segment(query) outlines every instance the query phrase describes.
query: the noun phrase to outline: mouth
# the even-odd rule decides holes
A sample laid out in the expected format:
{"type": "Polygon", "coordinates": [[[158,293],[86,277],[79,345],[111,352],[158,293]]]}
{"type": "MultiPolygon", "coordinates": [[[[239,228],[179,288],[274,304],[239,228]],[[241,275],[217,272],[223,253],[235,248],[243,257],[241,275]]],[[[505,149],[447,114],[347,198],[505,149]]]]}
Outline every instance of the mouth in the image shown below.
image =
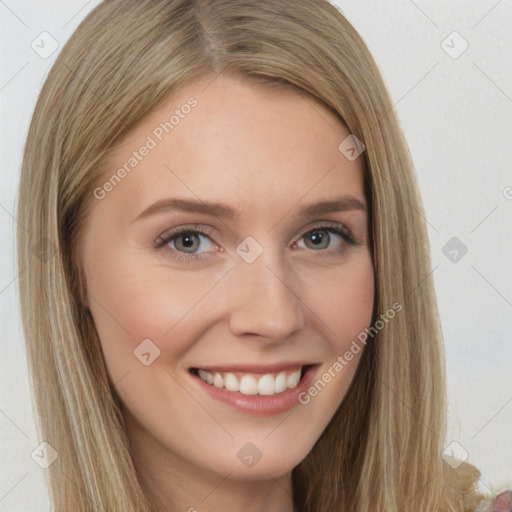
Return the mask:
{"type": "Polygon", "coordinates": [[[264,396],[279,395],[290,389],[294,389],[301,383],[305,376],[311,369],[316,368],[318,364],[298,364],[280,368],[267,368],[265,372],[262,368],[256,368],[251,372],[249,367],[245,368],[197,368],[193,367],[188,370],[191,374],[197,377],[210,386],[231,392],[238,395],[260,395],[264,396]]]}

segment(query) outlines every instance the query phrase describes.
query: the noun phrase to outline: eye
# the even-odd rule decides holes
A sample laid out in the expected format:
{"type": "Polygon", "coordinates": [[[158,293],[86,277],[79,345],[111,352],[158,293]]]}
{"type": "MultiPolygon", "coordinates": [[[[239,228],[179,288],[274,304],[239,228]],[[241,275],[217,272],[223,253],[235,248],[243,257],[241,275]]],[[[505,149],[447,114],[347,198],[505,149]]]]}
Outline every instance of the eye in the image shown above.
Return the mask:
{"type": "MultiPolygon", "coordinates": [[[[350,230],[345,225],[326,225],[324,224],[311,228],[300,236],[300,240],[304,239],[305,241],[304,245],[306,248],[313,249],[317,252],[325,252],[330,246],[333,239],[338,239],[338,246],[330,251],[332,253],[338,254],[346,250],[346,244],[357,245],[351,234],[350,230]],[[333,238],[331,234],[335,235],[333,238]]],[[[294,243],[294,247],[298,247],[298,242],[294,243]]]]}
{"type": "Polygon", "coordinates": [[[204,257],[206,253],[195,253],[198,249],[202,238],[213,242],[211,238],[214,234],[205,232],[206,230],[191,227],[182,226],[160,236],[156,242],[156,248],[162,248],[168,246],[174,258],[180,261],[187,261],[204,257]],[[183,252],[185,254],[179,254],[183,252]]]}
{"type": "MultiPolygon", "coordinates": [[[[188,261],[197,260],[207,257],[212,251],[207,248],[204,252],[197,252],[200,247],[202,240],[207,240],[210,244],[214,244],[212,238],[214,235],[213,231],[195,225],[193,226],[181,226],[159,236],[155,242],[155,248],[168,250],[173,258],[179,261],[188,261]]],[[[346,226],[338,224],[330,225],[324,223],[310,228],[299,236],[299,242],[303,239],[307,242],[302,246],[297,242],[292,243],[292,248],[309,249],[327,255],[338,255],[346,250],[346,244],[353,245],[357,245],[351,234],[350,230],[346,226]],[[332,239],[338,239],[338,245],[332,249],[329,249],[332,244],[332,239]]]]}

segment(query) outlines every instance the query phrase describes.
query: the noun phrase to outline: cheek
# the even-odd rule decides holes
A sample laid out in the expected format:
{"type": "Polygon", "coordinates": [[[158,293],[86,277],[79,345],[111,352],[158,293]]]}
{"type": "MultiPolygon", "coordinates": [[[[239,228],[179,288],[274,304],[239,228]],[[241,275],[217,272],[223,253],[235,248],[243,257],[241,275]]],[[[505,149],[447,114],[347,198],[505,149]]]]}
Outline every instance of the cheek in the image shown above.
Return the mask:
{"type": "Polygon", "coordinates": [[[326,274],[324,278],[315,285],[311,282],[308,286],[308,301],[316,315],[324,325],[325,340],[329,340],[332,351],[339,353],[346,350],[347,346],[370,324],[372,318],[374,297],[374,276],[371,256],[367,250],[364,253],[360,253],[348,264],[326,274]]]}
{"type": "MultiPolygon", "coordinates": [[[[107,364],[114,380],[123,375],[128,369],[140,366],[140,362],[134,353],[144,340],[150,339],[155,346],[152,350],[162,360],[167,359],[171,362],[178,357],[184,348],[180,343],[181,337],[175,335],[181,327],[182,319],[188,320],[188,316],[198,300],[198,291],[205,283],[195,285],[190,275],[170,280],[171,271],[153,264],[135,254],[116,254],[113,249],[96,256],[86,268],[88,302],[101,342],[107,364]]],[[[146,345],[151,348],[151,344],[145,341],[146,345]]],[[[174,271],[173,277],[180,275],[174,271]]]]}
{"type": "Polygon", "coordinates": [[[353,378],[365,347],[358,337],[369,327],[372,319],[374,296],[374,275],[370,252],[365,252],[364,256],[353,260],[349,266],[340,267],[338,272],[331,275],[331,279],[325,281],[325,287],[311,287],[312,291],[308,298],[309,304],[315,304],[316,328],[322,332],[326,341],[326,363],[321,366],[313,384],[301,399],[304,405],[309,404],[313,416],[319,419],[318,425],[326,424],[340,405],[353,378]]]}

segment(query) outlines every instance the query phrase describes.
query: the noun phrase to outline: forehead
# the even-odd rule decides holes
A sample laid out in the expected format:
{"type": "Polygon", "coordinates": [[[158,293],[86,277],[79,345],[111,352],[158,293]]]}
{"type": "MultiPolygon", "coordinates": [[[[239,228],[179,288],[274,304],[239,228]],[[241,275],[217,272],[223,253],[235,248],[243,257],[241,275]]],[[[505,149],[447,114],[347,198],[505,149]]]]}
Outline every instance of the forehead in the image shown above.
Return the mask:
{"type": "Polygon", "coordinates": [[[139,209],[168,195],[185,196],[227,203],[249,210],[274,202],[284,204],[296,202],[307,195],[307,201],[345,193],[364,199],[361,159],[349,161],[338,147],[350,134],[333,113],[311,97],[286,90],[279,90],[224,77],[219,77],[191,84],[166,100],[136,125],[111,155],[105,166],[104,181],[124,167],[123,179],[110,194],[129,203],[130,207],[139,209]]]}

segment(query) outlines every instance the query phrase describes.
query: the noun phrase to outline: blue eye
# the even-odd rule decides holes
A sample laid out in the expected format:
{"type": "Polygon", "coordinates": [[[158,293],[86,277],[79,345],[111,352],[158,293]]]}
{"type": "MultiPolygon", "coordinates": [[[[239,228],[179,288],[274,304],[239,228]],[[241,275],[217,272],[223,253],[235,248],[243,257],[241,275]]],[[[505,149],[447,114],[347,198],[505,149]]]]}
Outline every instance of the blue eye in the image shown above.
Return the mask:
{"type": "MultiPolygon", "coordinates": [[[[172,257],[179,261],[187,261],[198,260],[208,256],[209,252],[197,253],[202,238],[206,238],[211,244],[213,234],[204,229],[193,227],[182,226],[160,236],[156,239],[155,246],[158,249],[163,249],[171,253],[172,257]]],[[[309,229],[301,234],[298,240],[306,239],[311,241],[313,245],[305,244],[305,249],[313,249],[314,252],[318,252],[329,256],[342,254],[346,249],[346,244],[353,245],[358,245],[353,238],[349,229],[344,226],[320,225],[309,229]],[[333,239],[332,234],[341,239],[341,245],[333,249],[328,249],[333,239]]],[[[294,250],[298,247],[298,242],[293,243],[294,250]]],[[[304,247],[300,247],[301,251],[304,247]]]]}

